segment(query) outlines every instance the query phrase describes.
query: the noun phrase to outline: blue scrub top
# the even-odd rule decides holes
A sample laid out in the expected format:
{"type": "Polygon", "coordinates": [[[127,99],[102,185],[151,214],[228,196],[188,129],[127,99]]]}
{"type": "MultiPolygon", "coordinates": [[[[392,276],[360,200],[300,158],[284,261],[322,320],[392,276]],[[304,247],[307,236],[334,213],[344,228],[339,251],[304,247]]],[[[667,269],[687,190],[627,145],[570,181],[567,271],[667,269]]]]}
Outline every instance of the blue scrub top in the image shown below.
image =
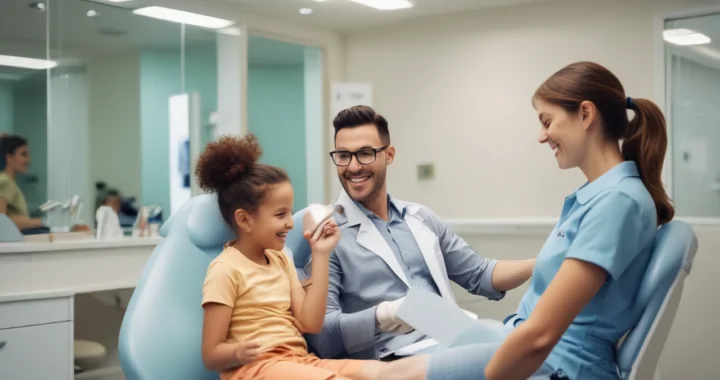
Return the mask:
{"type": "Polygon", "coordinates": [[[519,320],[527,319],[567,257],[592,263],[605,269],[607,273],[607,281],[596,295],[574,320],[546,361],[554,370],[560,371],[572,379],[618,379],[615,358],[616,345],[620,338],[639,321],[643,309],[635,306],[635,298],[652,252],[652,248],[657,229],[656,209],[652,198],[642,181],[635,163],[629,160],[618,165],[593,182],[588,183],[566,198],[559,222],[548,238],[538,256],[530,286],[521,303],[517,312],[519,320]]]}

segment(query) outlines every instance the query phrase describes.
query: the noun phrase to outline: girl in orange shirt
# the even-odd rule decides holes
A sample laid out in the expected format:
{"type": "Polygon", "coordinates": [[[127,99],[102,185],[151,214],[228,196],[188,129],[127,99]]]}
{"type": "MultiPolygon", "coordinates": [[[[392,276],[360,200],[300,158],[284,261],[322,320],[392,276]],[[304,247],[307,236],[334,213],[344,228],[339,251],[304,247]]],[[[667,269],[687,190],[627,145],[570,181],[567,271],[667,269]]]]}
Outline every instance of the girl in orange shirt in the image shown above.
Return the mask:
{"type": "Polygon", "coordinates": [[[308,352],[302,333],[317,333],[322,328],[328,293],[329,256],[340,238],[339,227],[333,222],[328,223],[318,239],[311,239],[309,231],[304,233],[311,247],[313,281],[306,291],[301,285],[293,266],[283,251],[286,235],[292,229],[293,190],[287,173],[278,167],[257,163],[262,151],[253,134],[243,138],[225,137],[208,145],[198,162],[197,173],[201,188],[217,193],[219,207],[224,220],[237,232],[237,239],[226,244],[225,249],[209,266],[203,290],[204,321],[202,343],[203,362],[208,369],[220,372],[222,380],[262,379],[268,380],[381,379],[403,379],[405,371],[417,361],[410,359],[397,361],[390,364],[377,361],[343,360],[322,360],[308,352]]]}

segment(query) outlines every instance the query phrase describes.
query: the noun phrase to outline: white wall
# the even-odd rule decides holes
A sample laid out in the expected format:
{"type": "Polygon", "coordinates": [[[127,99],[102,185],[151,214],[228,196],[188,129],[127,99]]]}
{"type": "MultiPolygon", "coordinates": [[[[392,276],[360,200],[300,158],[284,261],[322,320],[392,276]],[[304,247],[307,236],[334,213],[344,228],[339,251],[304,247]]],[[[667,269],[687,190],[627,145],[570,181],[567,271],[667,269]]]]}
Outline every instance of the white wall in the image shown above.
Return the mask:
{"type": "MultiPolygon", "coordinates": [[[[578,171],[559,171],[549,149],[536,143],[539,124],[529,101],[533,92],[544,79],[568,63],[580,60],[595,60],[615,72],[623,82],[629,96],[651,98],[656,94],[654,23],[656,15],[679,9],[714,4],[719,2],[678,0],[592,1],[566,0],[441,17],[350,35],[345,44],[345,79],[349,81],[370,81],[373,85],[374,106],[389,119],[393,142],[398,148],[397,158],[388,177],[391,192],[398,197],[427,204],[443,218],[493,218],[558,217],[564,197],[584,182],[578,171]],[[415,177],[415,164],[434,161],[437,178],[428,182],[419,182],[415,177]]],[[[720,317],[720,304],[709,289],[720,289],[714,268],[720,267],[720,259],[714,252],[720,244],[718,228],[696,226],[700,247],[673,330],[665,348],[661,366],[663,379],[717,379],[717,354],[720,350],[720,330],[715,326],[720,317]]],[[[466,233],[465,237],[478,251],[491,257],[508,259],[534,256],[547,236],[543,234],[482,235],[466,233]]],[[[500,304],[477,300],[466,306],[484,317],[501,318],[515,310],[522,294],[521,290],[512,293],[500,304]]],[[[337,181],[330,175],[334,195],[340,190],[337,181]]]]}
{"type": "Polygon", "coordinates": [[[13,110],[14,106],[13,93],[13,87],[12,82],[0,80],[0,133],[5,133],[12,134],[14,129],[14,123],[13,110]]]}
{"type": "Polygon", "coordinates": [[[678,56],[673,56],[670,90],[672,101],[671,113],[673,141],[673,176],[673,195],[680,215],[690,215],[696,217],[720,217],[720,154],[716,145],[720,140],[720,70],[699,64],[678,56]]]}
{"type": "MultiPolygon", "coordinates": [[[[90,81],[89,113],[90,123],[90,176],[93,186],[98,181],[105,181],[109,187],[118,189],[124,196],[134,196],[139,198],[141,194],[140,118],[140,77],[139,54],[135,52],[121,56],[106,57],[102,59],[91,61],[89,68],[90,81]]],[[[94,211],[94,198],[92,198],[93,206],[94,211]]]]}
{"type": "MultiPolygon", "coordinates": [[[[620,77],[629,96],[653,98],[654,92],[653,18],[657,13],[700,2],[676,0],[653,0],[588,2],[571,0],[552,2],[441,17],[350,36],[345,45],[346,80],[371,81],[374,87],[374,106],[389,118],[392,138],[399,151],[389,179],[390,189],[395,195],[430,204],[444,217],[505,217],[556,216],[565,196],[583,182],[578,171],[558,171],[550,149],[536,143],[539,124],[530,103],[533,92],[544,79],[565,65],[578,60],[593,60],[605,65],[620,77]],[[436,180],[421,183],[415,177],[415,164],[434,161],[436,170],[436,180]],[[474,195],[473,202],[464,201],[469,193],[474,195]]],[[[333,192],[340,190],[337,181],[333,181],[333,192]]]]}

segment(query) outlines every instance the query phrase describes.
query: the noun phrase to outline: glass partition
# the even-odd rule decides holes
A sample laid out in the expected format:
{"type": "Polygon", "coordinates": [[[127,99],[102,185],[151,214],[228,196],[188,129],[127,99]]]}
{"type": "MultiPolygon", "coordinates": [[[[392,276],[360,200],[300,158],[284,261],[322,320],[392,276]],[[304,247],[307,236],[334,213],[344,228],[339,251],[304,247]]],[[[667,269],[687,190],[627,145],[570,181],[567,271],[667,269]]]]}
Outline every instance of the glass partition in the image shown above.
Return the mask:
{"type": "Polygon", "coordinates": [[[671,164],[672,192],[678,215],[688,217],[720,217],[720,152],[717,148],[720,144],[720,27],[720,14],[711,14],[702,16],[671,20],[665,23],[664,35],[666,50],[666,63],[667,115],[671,130],[671,164]]]}

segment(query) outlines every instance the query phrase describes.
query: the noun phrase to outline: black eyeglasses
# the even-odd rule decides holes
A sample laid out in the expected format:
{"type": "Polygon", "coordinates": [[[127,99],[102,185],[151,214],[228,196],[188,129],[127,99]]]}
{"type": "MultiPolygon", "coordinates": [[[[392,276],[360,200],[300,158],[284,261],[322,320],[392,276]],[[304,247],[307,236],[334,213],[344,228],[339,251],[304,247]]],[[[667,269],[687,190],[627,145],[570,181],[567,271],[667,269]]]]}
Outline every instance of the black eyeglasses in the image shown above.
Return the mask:
{"type": "Polygon", "coordinates": [[[389,146],[384,146],[379,148],[364,148],[354,152],[346,151],[334,151],[329,153],[335,165],[342,167],[349,166],[354,156],[360,165],[369,165],[375,162],[377,157],[377,153],[385,150],[389,146]]]}

